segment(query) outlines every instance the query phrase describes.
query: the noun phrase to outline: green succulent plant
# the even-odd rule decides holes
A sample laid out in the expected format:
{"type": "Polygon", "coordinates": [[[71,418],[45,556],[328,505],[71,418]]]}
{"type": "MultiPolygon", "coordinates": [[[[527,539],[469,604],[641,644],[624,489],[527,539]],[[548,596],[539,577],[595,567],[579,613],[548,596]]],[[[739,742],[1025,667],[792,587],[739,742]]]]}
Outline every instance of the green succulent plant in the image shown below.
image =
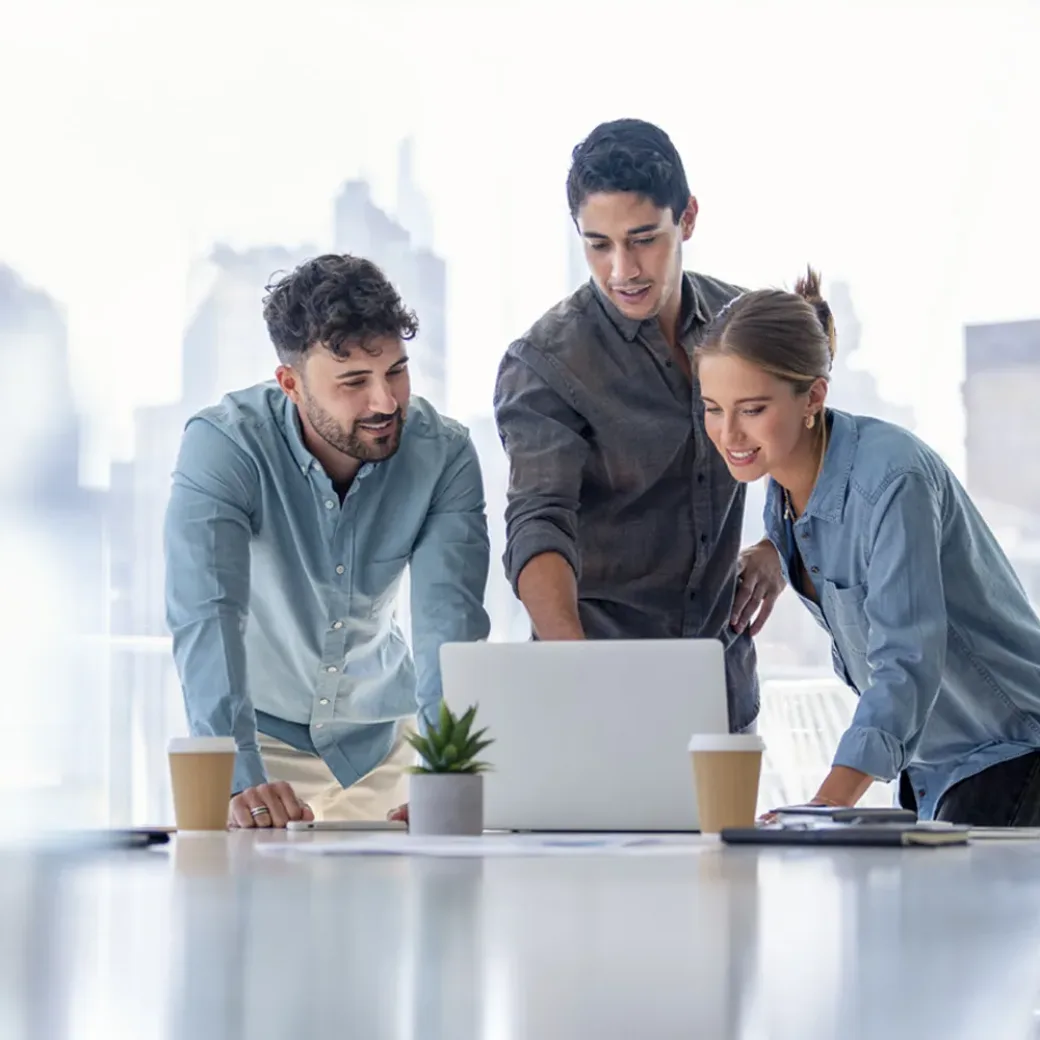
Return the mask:
{"type": "Polygon", "coordinates": [[[490,768],[488,763],[477,760],[476,756],[494,741],[490,738],[485,738],[486,728],[470,733],[477,709],[475,704],[459,717],[455,715],[442,699],[436,724],[431,723],[425,736],[415,733],[408,734],[407,739],[420,756],[423,762],[410,768],[411,773],[476,773],[483,772],[490,768]]]}

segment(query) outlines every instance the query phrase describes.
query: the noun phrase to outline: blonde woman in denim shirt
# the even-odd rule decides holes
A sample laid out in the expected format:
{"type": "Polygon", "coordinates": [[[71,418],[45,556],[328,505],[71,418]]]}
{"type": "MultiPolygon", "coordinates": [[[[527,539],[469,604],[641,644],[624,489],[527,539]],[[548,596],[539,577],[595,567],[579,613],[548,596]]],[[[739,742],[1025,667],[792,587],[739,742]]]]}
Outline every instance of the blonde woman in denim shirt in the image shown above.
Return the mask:
{"type": "Polygon", "coordinates": [[[836,336],[831,312],[820,294],[819,276],[810,269],[792,293],[766,289],[741,295],[714,319],[696,353],[707,432],[738,481],[769,477],[764,527],[779,552],[788,583],[832,639],[833,664],[839,676],[859,695],[856,711],[813,802],[838,806],[854,806],[874,780],[900,780],[900,801],[921,817],[979,826],[1040,826],[1040,621],[1002,549],[965,491],[936,452],[899,426],[825,407],[836,336]]]}

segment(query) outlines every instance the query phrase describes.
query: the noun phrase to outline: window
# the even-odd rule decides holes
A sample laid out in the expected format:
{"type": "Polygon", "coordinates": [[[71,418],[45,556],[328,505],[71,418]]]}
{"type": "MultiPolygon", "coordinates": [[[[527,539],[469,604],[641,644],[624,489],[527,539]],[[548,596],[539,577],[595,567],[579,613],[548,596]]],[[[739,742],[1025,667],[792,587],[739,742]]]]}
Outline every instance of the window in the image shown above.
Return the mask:
{"type": "MultiPolygon", "coordinates": [[[[570,147],[597,122],[636,108],[673,134],[701,205],[687,265],[745,285],[790,284],[807,259],[823,271],[840,332],[834,403],[910,425],[962,472],[983,482],[987,508],[1031,590],[1037,588],[1036,508],[1019,494],[1019,469],[993,482],[1010,421],[1016,445],[1034,442],[1028,400],[1009,416],[996,375],[969,367],[963,396],[966,326],[1035,320],[1017,331],[1021,388],[1040,371],[1034,252],[1040,233],[1034,149],[1040,16],[1035,7],[813,8],[810,15],[756,8],[753,35],[737,5],[698,15],[692,58],[630,66],[616,45],[616,23],[560,7],[553,24],[512,22],[494,5],[467,11],[465,34],[435,5],[366,9],[364,19],[332,4],[286,19],[283,6],[227,3],[206,11],[206,32],[183,3],[132,9],[111,0],[21,9],[18,33],[0,39],[0,89],[5,97],[5,162],[0,170],[0,343],[7,389],[1,415],[7,449],[0,461],[5,667],[0,719],[7,738],[0,779],[9,806],[29,821],[137,823],[169,817],[163,745],[185,723],[165,632],[160,524],[183,420],[227,391],[270,376],[276,362],[259,315],[264,281],[319,249],[359,251],[385,266],[423,322],[413,353],[415,390],[470,426],[484,462],[494,543],[488,601],[495,639],[525,639],[527,624],[500,571],[506,471],[490,412],[493,375],[506,344],[585,276],[562,194],[570,147]],[[472,32],[495,46],[469,48],[472,32]]],[[[826,640],[788,595],[760,640],[770,778],[776,798],[803,797],[825,765],[852,703],[831,678],[826,640]]],[[[753,494],[747,520],[749,537],[759,536],[753,494]]],[[[641,8],[672,21],[673,8],[641,8]]]]}

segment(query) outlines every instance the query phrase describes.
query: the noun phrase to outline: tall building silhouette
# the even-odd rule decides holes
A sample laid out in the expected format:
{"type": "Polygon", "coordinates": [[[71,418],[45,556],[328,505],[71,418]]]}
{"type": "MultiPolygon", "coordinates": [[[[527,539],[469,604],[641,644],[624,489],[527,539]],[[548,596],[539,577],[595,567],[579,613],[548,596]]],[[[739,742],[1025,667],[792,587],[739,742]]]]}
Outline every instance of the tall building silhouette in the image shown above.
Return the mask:
{"type": "MultiPolygon", "coordinates": [[[[379,266],[401,295],[405,303],[417,313],[420,328],[417,337],[409,346],[409,353],[413,392],[427,399],[439,410],[445,410],[447,403],[447,333],[446,316],[447,270],[445,261],[427,245],[418,244],[408,228],[375,204],[368,181],[354,179],[344,184],[334,204],[334,247],[336,251],[367,257],[379,266]]],[[[412,181],[410,159],[404,158],[401,163],[398,182],[399,202],[409,211],[421,215],[429,209],[422,194],[412,181]]]]}
{"type": "Polygon", "coordinates": [[[68,356],[68,333],[64,315],[58,303],[43,291],[30,286],[11,268],[0,264],[0,350],[9,392],[6,406],[0,413],[0,431],[7,446],[18,444],[19,451],[5,451],[0,459],[0,496],[57,510],[84,500],[78,485],[80,438],[80,423],[72,393],[68,356]]]}
{"type": "Polygon", "coordinates": [[[27,284],[15,270],[0,264],[0,351],[9,393],[0,417],[5,450],[0,462],[0,559],[3,623],[0,645],[5,663],[5,698],[0,699],[0,729],[13,736],[0,763],[0,783],[14,793],[8,798],[11,820],[33,826],[78,821],[103,823],[109,755],[109,736],[102,638],[107,614],[105,539],[106,493],[79,486],[80,423],[71,389],[66,318],[62,307],[48,294],[27,284]]]}
{"type": "Polygon", "coordinates": [[[182,369],[182,406],[189,414],[216,402],[224,393],[272,378],[278,362],[262,315],[262,303],[266,286],[319,252],[315,245],[292,249],[274,245],[237,251],[225,245],[217,245],[211,252],[203,272],[198,272],[200,280],[208,278],[208,290],[189,319],[183,342],[182,369]]]}
{"type": "Polygon", "coordinates": [[[434,247],[434,231],[431,206],[425,194],[419,189],[416,178],[414,139],[408,138],[400,143],[398,154],[396,217],[402,226],[408,230],[412,244],[417,249],[432,251],[434,247]]]}
{"type": "Polygon", "coordinates": [[[856,357],[861,348],[862,326],[854,305],[850,286],[844,281],[836,280],[824,286],[824,293],[833,314],[837,337],[837,351],[832,370],[827,404],[842,410],[885,420],[912,430],[916,427],[916,419],[912,408],[889,401],[880,392],[876,378],[869,370],[850,364],[850,360],[856,357]]]}
{"type": "Polygon", "coordinates": [[[1036,420],[1036,404],[1040,381],[1040,320],[971,325],[965,328],[965,378],[962,393],[966,416],[966,480],[970,492],[1021,515],[1020,523],[1040,527],[1040,469],[1031,463],[1040,448],[1040,427],[1036,420]]]}
{"type": "Polygon", "coordinates": [[[970,325],[965,328],[965,378],[962,390],[966,419],[966,487],[1003,546],[1032,600],[1040,604],[1040,476],[1032,462],[1040,445],[1040,431],[1035,418],[1037,393],[1040,388],[1040,320],[970,325]]]}

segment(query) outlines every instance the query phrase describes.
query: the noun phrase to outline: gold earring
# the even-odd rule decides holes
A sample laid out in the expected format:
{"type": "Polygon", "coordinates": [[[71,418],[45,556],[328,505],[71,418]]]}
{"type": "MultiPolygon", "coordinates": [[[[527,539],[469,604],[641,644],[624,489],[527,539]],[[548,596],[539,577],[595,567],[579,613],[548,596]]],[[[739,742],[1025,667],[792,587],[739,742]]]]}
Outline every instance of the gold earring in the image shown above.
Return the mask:
{"type": "Polygon", "coordinates": [[[805,422],[806,428],[812,430],[815,424],[816,418],[814,412],[806,417],[805,422]]]}

